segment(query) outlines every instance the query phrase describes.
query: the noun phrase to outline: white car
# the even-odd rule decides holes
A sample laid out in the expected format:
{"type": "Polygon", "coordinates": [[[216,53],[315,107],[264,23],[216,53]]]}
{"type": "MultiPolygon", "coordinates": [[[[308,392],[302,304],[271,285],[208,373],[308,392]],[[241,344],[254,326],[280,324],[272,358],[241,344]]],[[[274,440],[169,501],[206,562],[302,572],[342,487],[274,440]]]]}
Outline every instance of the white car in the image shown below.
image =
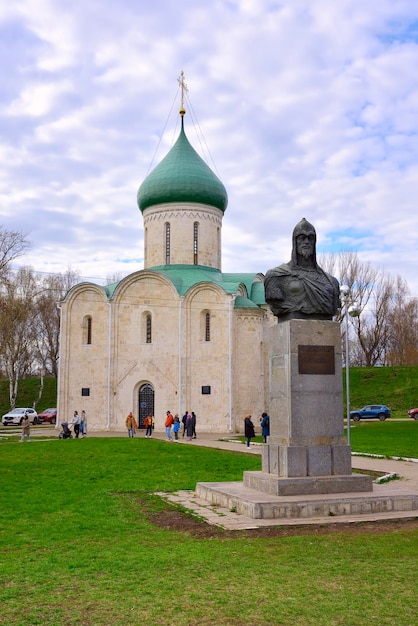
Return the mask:
{"type": "Polygon", "coordinates": [[[31,408],[27,407],[25,408],[16,408],[7,413],[2,416],[2,423],[4,426],[12,424],[15,425],[19,425],[22,423],[24,415],[27,411],[31,424],[38,424],[38,419],[37,412],[31,408]]]}

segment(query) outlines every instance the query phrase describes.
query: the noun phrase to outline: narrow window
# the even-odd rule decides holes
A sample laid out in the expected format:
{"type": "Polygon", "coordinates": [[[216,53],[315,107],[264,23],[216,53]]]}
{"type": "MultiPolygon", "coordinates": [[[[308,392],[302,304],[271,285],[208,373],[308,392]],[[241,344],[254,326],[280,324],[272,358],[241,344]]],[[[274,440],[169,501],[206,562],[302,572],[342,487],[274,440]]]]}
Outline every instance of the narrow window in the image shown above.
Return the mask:
{"type": "Polygon", "coordinates": [[[85,316],[83,320],[83,343],[89,345],[93,344],[92,343],[92,320],[91,316],[85,316]]]}
{"type": "Polygon", "coordinates": [[[165,264],[168,265],[170,264],[170,223],[166,222],[168,223],[165,223],[165,264]]]}
{"type": "Polygon", "coordinates": [[[205,341],[210,341],[210,314],[208,311],[205,315],[205,341]]]}
{"type": "Polygon", "coordinates": [[[193,226],[193,262],[196,266],[198,263],[198,234],[199,226],[198,222],[195,222],[193,226]]]}
{"type": "Polygon", "coordinates": [[[89,346],[92,342],[92,318],[90,317],[88,317],[87,322],[87,344],[89,344],[89,346]]]}
{"type": "Polygon", "coordinates": [[[146,319],[146,343],[151,343],[152,341],[152,322],[151,315],[149,314],[147,314],[146,319]]]}

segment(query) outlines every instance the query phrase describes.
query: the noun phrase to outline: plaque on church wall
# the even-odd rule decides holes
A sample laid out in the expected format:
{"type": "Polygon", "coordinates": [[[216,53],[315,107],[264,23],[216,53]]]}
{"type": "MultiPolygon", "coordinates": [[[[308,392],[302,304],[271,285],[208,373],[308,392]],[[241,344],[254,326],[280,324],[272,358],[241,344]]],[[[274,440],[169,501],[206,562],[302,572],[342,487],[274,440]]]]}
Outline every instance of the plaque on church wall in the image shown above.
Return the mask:
{"type": "Polygon", "coordinates": [[[299,374],[318,375],[335,375],[335,365],[334,346],[298,345],[298,362],[299,374]]]}
{"type": "Polygon", "coordinates": [[[202,394],[206,395],[207,394],[211,394],[211,386],[202,386],[202,394]]]}
{"type": "Polygon", "coordinates": [[[84,396],[89,396],[90,394],[90,388],[82,388],[81,391],[81,395],[84,396]]]}

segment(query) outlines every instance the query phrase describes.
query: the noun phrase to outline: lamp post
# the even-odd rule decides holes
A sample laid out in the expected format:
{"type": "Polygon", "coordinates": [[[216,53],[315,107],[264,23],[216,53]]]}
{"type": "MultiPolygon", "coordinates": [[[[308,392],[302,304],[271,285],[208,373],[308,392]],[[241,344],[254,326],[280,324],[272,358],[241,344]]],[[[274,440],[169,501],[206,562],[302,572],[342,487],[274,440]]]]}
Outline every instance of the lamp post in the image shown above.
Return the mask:
{"type": "Polygon", "coordinates": [[[341,298],[344,305],[345,317],[345,341],[346,353],[345,357],[346,375],[346,402],[347,410],[346,408],[347,422],[347,444],[351,446],[350,419],[350,385],[349,362],[349,343],[348,332],[349,334],[348,316],[354,317],[358,317],[360,312],[355,303],[351,300],[351,296],[349,287],[343,286],[340,289],[341,298]]]}

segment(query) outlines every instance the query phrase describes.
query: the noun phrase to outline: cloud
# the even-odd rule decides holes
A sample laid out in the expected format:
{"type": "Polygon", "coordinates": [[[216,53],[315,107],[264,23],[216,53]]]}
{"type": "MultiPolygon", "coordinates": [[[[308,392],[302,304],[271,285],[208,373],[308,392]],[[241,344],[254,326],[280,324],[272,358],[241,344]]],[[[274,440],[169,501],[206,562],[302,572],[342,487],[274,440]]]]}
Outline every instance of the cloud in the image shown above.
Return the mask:
{"type": "Polygon", "coordinates": [[[418,242],[414,201],[418,194],[418,89],[415,75],[418,62],[418,6],[406,0],[371,0],[366,4],[353,0],[275,0],[186,0],[179,6],[168,0],[140,3],[130,0],[93,2],[38,0],[35,12],[29,0],[0,7],[0,61],[5,79],[0,105],[0,224],[28,232],[34,245],[26,261],[40,271],[64,271],[70,266],[96,278],[136,270],[143,253],[142,217],[136,206],[136,191],[149,170],[166,154],[178,134],[179,96],[177,78],[183,69],[189,89],[185,119],[187,136],[224,182],[230,198],[223,225],[223,271],[263,271],[289,258],[292,227],[304,216],[317,226],[319,246],[328,251],[357,250],[362,258],[404,277],[416,296],[418,285],[413,259],[418,242]]]}

